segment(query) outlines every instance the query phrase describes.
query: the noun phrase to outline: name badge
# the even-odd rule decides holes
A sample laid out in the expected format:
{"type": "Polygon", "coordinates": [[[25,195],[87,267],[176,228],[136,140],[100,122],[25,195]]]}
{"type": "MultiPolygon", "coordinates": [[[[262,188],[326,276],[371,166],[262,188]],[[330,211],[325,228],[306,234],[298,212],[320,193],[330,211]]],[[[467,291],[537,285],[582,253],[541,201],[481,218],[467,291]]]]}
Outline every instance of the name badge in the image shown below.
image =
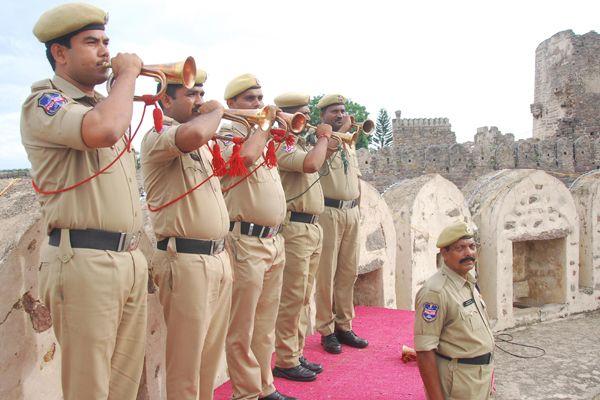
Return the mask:
{"type": "Polygon", "coordinates": [[[474,299],[472,298],[468,300],[467,299],[464,303],[463,301],[463,307],[466,307],[470,305],[475,303],[474,299]]]}

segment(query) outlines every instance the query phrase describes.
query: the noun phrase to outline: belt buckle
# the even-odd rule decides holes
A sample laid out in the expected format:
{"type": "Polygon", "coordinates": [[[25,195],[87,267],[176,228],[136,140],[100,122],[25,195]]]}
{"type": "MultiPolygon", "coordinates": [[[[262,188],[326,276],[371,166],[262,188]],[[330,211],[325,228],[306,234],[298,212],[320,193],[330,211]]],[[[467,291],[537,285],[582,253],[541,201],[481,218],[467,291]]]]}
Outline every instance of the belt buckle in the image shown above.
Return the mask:
{"type": "Polygon", "coordinates": [[[268,227],[267,236],[266,234],[265,238],[272,238],[274,234],[275,228],[276,227],[268,227]]]}
{"type": "Polygon", "coordinates": [[[132,251],[137,249],[141,235],[140,232],[136,232],[129,234],[125,233],[121,233],[119,244],[117,251],[121,252],[122,251],[132,251]]]}
{"type": "Polygon", "coordinates": [[[343,209],[350,208],[351,206],[352,200],[343,200],[340,208],[343,209]]]}
{"type": "Polygon", "coordinates": [[[213,255],[221,253],[224,249],[224,240],[222,239],[220,240],[218,240],[212,241],[211,250],[211,255],[213,255]]]}
{"type": "Polygon", "coordinates": [[[271,238],[278,234],[279,230],[281,225],[276,225],[278,226],[268,227],[268,232],[265,238],[271,238]]]}
{"type": "Polygon", "coordinates": [[[311,223],[314,224],[316,224],[318,222],[319,216],[320,215],[313,215],[311,219],[311,223]]]}

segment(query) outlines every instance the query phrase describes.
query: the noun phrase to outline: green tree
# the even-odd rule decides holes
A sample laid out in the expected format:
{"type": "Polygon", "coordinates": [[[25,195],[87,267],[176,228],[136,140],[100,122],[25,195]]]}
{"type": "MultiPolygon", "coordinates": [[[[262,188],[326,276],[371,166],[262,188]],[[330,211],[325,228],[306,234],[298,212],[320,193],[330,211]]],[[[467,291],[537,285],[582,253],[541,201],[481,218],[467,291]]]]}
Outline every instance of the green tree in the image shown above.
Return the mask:
{"type": "MultiPolygon", "coordinates": [[[[346,99],[345,106],[347,113],[355,117],[355,121],[359,123],[365,121],[368,117],[369,113],[367,112],[366,107],[349,99],[346,99]]],[[[309,105],[310,111],[310,124],[317,125],[320,121],[320,110],[316,106],[317,104],[324,95],[321,94],[312,98],[309,105]]],[[[362,148],[368,148],[370,140],[370,137],[361,132],[357,141],[356,146],[357,149],[362,148]]]]}
{"type": "Polygon", "coordinates": [[[376,130],[371,139],[371,145],[376,149],[380,149],[391,145],[393,140],[393,135],[390,117],[386,110],[382,108],[379,111],[378,116],[376,122],[376,130]]]}

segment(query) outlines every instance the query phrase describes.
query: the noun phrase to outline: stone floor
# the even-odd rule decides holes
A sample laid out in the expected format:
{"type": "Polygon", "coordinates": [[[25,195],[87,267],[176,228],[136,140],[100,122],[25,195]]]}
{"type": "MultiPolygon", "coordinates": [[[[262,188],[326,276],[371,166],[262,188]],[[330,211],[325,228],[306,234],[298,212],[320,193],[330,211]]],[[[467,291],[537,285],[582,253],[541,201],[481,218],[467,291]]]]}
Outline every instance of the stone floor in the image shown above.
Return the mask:
{"type": "MultiPolygon", "coordinates": [[[[600,310],[594,312],[576,315],[565,319],[533,325],[528,327],[504,331],[513,336],[515,342],[542,347],[547,352],[544,356],[532,359],[517,358],[496,349],[496,376],[497,400],[572,399],[600,400],[600,310]]],[[[505,343],[498,343],[499,346],[513,353],[524,355],[533,355],[540,353],[536,350],[512,345],[505,343]]]]}

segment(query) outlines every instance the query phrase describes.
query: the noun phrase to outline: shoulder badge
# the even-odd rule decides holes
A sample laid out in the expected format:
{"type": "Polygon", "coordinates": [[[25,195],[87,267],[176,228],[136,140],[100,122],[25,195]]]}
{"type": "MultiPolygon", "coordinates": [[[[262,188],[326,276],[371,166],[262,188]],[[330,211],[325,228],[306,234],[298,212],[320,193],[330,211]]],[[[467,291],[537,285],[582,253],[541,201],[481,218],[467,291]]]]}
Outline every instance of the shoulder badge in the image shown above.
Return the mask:
{"type": "Polygon", "coordinates": [[[39,98],[38,102],[38,106],[42,108],[46,114],[50,116],[54,116],[58,111],[67,101],[61,94],[52,92],[50,93],[45,93],[39,98]]]}
{"type": "Polygon", "coordinates": [[[436,320],[438,315],[439,305],[431,303],[425,303],[423,307],[422,316],[423,319],[428,322],[432,322],[436,320]]]}

